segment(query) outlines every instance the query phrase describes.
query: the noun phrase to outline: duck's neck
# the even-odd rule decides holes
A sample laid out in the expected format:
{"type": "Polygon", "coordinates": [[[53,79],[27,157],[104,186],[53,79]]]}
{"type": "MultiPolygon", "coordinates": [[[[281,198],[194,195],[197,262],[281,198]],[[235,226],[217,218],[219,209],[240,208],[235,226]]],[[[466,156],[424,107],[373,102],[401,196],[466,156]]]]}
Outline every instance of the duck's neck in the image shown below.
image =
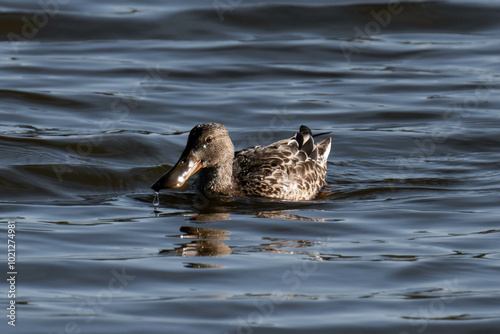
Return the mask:
{"type": "Polygon", "coordinates": [[[198,190],[207,195],[231,195],[233,191],[233,168],[232,164],[227,164],[219,165],[215,167],[201,169],[198,178],[196,182],[196,186],[198,190]]]}

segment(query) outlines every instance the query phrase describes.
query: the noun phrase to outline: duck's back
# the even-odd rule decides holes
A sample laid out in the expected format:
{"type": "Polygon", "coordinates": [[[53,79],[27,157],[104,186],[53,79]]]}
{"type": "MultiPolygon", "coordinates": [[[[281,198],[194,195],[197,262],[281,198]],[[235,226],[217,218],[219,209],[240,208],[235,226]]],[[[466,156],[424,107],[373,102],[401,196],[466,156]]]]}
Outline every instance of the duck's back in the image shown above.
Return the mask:
{"type": "Polygon", "coordinates": [[[239,195],[246,196],[259,196],[291,200],[305,200],[313,198],[325,183],[325,178],[327,166],[327,161],[331,145],[331,138],[326,139],[315,145],[310,129],[301,125],[300,132],[295,134],[292,138],[279,141],[267,146],[260,146],[244,149],[235,153],[234,168],[234,176],[239,195]]]}

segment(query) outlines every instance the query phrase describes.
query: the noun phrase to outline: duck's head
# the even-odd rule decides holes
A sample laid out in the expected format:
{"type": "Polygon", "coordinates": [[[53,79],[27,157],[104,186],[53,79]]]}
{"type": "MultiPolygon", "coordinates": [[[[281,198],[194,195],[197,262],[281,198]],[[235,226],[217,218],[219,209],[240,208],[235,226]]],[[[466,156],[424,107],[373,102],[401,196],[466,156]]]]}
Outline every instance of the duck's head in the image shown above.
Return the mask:
{"type": "Polygon", "coordinates": [[[162,189],[171,188],[178,188],[182,186],[186,180],[202,168],[216,168],[221,165],[228,164],[232,164],[234,156],[234,148],[229,136],[228,132],[225,126],[217,123],[206,123],[195,126],[190,132],[186,146],[180,158],[173,168],[162,176],[150,187],[157,192],[162,189]]]}

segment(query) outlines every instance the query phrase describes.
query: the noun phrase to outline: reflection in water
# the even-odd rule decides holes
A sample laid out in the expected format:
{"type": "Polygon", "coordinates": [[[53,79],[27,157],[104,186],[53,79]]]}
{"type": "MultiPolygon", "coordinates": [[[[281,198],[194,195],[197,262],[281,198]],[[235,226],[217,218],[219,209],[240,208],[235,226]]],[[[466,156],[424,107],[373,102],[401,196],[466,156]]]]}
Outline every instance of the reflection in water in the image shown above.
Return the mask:
{"type": "Polygon", "coordinates": [[[165,249],[158,252],[163,255],[175,255],[187,257],[188,256],[209,256],[216,257],[231,254],[231,248],[225,244],[222,240],[227,240],[230,238],[225,235],[230,235],[230,231],[206,228],[182,226],[179,231],[186,233],[183,235],[178,235],[182,239],[200,239],[198,240],[194,240],[188,243],[182,243],[180,246],[173,249],[165,249]]]}
{"type": "Polygon", "coordinates": [[[187,263],[185,266],[185,267],[190,268],[224,268],[224,266],[220,265],[207,264],[199,263],[187,263]]]}
{"type": "Polygon", "coordinates": [[[260,251],[284,254],[297,254],[316,255],[320,254],[313,254],[307,251],[295,251],[297,250],[290,251],[282,248],[301,248],[312,247],[316,245],[316,243],[308,240],[288,240],[275,238],[265,237],[263,239],[268,242],[262,244],[260,251]]]}
{"type": "MultiPolygon", "coordinates": [[[[160,255],[173,256],[192,257],[196,256],[211,257],[219,257],[231,254],[237,247],[225,245],[225,241],[230,240],[228,236],[232,233],[227,230],[198,227],[182,226],[179,230],[185,234],[169,236],[172,237],[177,237],[181,239],[196,239],[185,243],[181,243],[179,246],[172,249],[164,249],[159,251],[160,255]]],[[[283,254],[303,254],[308,256],[315,260],[321,260],[320,252],[314,251],[309,251],[305,250],[297,251],[297,248],[317,247],[319,243],[308,240],[290,240],[267,237],[263,237],[263,242],[249,250],[247,246],[243,249],[239,249],[239,251],[250,252],[267,252],[283,254]]],[[[221,266],[216,266],[201,264],[196,264],[196,266],[192,263],[188,266],[192,268],[217,267],[221,266]]]]}
{"type": "Polygon", "coordinates": [[[222,241],[208,240],[199,240],[188,243],[181,244],[181,246],[176,248],[172,250],[162,250],[158,253],[165,255],[173,254],[185,257],[194,256],[211,256],[215,257],[227,255],[231,253],[231,248],[223,243],[222,241]]]}
{"type": "Polygon", "coordinates": [[[189,219],[191,220],[200,222],[209,221],[220,221],[229,220],[231,219],[229,213],[198,213],[200,214],[195,214],[189,219]]]}
{"type": "MultiPolygon", "coordinates": [[[[262,237],[263,242],[248,249],[248,247],[240,248],[233,246],[228,246],[225,242],[229,239],[230,231],[226,230],[203,227],[183,226],[179,228],[183,234],[169,236],[181,239],[192,239],[188,242],[178,243],[178,247],[160,250],[159,254],[166,256],[171,256],[194,257],[198,256],[209,257],[219,257],[228,255],[232,253],[236,250],[246,252],[269,252],[283,254],[301,254],[305,255],[313,260],[322,260],[319,252],[304,249],[309,247],[313,248],[317,246],[317,242],[306,240],[289,240],[266,237],[262,237]],[[297,248],[302,248],[303,250],[297,251],[297,248]]],[[[332,219],[306,217],[299,215],[290,213],[291,210],[266,210],[263,207],[257,208],[261,202],[254,203],[245,200],[246,206],[234,205],[241,204],[237,199],[231,202],[226,201],[222,202],[215,201],[210,203],[210,206],[206,208],[204,212],[189,215],[189,220],[199,224],[217,221],[225,221],[231,219],[231,214],[235,214],[235,208],[240,211],[245,210],[245,214],[252,215],[259,218],[270,218],[305,221],[317,221],[322,222],[331,221],[332,219]]],[[[196,263],[190,263],[185,265],[190,268],[213,268],[222,266],[196,263]]],[[[159,210],[154,212],[161,216],[169,216],[173,213],[167,213],[161,214],[159,210]]],[[[289,203],[280,203],[285,206],[289,203]]]]}
{"type": "Polygon", "coordinates": [[[199,239],[220,240],[227,240],[230,238],[225,235],[230,235],[231,233],[230,231],[217,229],[205,228],[196,227],[182,226],[179,231],[186,233],[186,235],[181,235],[180,238],[195,238],[199,239]]]}
{"type": "Polygon", "coordinates": [[[308,221],[325,222],[330,220],[329,219],[319,218],[313,218],[301,216],[296,214],[292,214],[288,213],[284,210],[280,210],[276,211],[272,211],[262,212],[256,213],[256,216],[260,218],[272,218],[287,219],[291,220],[308,221]]]}

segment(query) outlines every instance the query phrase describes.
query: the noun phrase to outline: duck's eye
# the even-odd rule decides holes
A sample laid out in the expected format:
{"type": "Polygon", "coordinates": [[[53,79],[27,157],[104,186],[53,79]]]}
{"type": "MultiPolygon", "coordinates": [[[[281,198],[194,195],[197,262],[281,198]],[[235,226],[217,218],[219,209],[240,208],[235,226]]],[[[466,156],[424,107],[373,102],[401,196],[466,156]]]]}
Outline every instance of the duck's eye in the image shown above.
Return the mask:
{"type": "Polygon", "coordinates": [[[208,136],[205,141],[207,143],[208,143],[212,142],[213,138],[212,136],[208,136]]]}

